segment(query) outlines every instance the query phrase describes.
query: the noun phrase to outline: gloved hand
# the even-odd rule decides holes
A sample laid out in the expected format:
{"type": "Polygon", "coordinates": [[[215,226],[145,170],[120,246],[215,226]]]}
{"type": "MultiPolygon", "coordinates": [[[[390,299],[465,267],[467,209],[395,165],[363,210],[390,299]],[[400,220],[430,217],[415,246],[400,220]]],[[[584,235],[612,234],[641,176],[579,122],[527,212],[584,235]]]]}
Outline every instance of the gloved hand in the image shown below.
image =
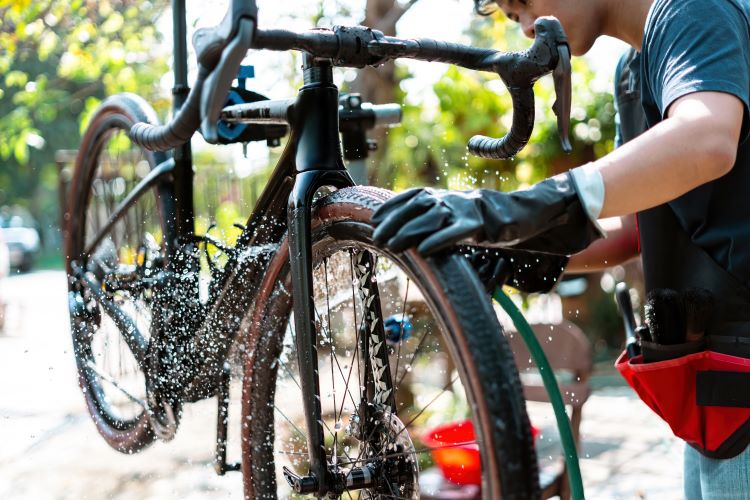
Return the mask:
{"type": "Polygon", "coordinates": [[[492,293],[496,287],[506,285],[526,293],[547,293],[556,285],[564,271],[569,259],[565,256],[518,250],[463,246],[459,248],[459,253],[464,255],[471,263],[488,293],[492,293]]]}
{"type": "Polygon", "coordinates": [[[510,247],[568,256],[583,249],[603,235],[588,216],[576,191],[572,176],[568,172],[545,180],[525,190],[506,193],[489,190],[452,191],[421,188],[405,191],[386,202],[372,215],[372,222],[376,227],[373,237],[376,242],[398,252],[413,246],[422,254],[433,253],[460,242],[485,246],[510,247]]]}

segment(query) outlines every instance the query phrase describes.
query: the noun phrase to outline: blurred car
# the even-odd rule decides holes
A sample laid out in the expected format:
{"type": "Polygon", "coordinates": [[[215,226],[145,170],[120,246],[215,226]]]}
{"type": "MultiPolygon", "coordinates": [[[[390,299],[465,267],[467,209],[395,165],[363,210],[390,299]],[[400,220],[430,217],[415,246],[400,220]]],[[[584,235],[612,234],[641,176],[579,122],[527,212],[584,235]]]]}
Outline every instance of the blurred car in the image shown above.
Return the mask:
{"type": "Polygon", "coordinates": [[[40,239],[38,231],[34,228],[23,225],[23,220],[19,217],[12,217],[0,226],[0,237],[4,240],[8,250],[8,258],[10,268],[17,269],[24,272],[29,271],[33,266],[40,249],[40,239]]]}
{"type": "Polygon", "coordinates": [[[9,274],[10,269],[10,265],[9,250],[2,233],[0,231],[0,281],[9,274]]]}
{"type": "Polygon", "coordinates": [[[5,311],[6,309],[4,291],[4,279],[8,276],[10,269],[9,251],[1,233],[0,234],[0,333],[3,331],[5,322],[5,311]]]}

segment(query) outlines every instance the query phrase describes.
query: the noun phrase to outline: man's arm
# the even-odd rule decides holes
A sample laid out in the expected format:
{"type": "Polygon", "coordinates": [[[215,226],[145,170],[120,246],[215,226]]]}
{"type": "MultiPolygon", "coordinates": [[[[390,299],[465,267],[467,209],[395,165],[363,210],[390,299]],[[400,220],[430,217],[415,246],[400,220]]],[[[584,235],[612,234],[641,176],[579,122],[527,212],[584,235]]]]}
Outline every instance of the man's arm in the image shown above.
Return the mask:
{"type": "Polygon", "coordinates": [[[624,263],[638,255],[638,237],[635,216],[631,215],[623,217],[616,217],[600,220],[599,224],[605,232],[607,237],[596,241],[584,250],[572,256],[566,268],[566,273],[587,273],[601,271],[607,268],[624,263]]]}
{"type": "Polygon", "coordinates": [[[376,242],[399,252],[415,245],[420,253],[429,254],[462,242],[480,243],[561,254],[575,253],[587,247],[601,236],[591,220],[635,213],[670,201],[693,189],[729,172],[734,164],[744,110],[743,102],[732,95],[720,92],[696,92],[676,99],[669,108],[667,118],[651,129],[598,161],[564,175],[559,175],[536,184],[527,190],[505,193],[483,190],[464,192],[423,189],[413,189],[400,194],[383,204],[372,216],[376,229],[372,236],[376,242]],[[574,179],[576,171],[584,174],[574,179]]]}
{"type": "Polygon", "coordinates": [[[696,92],[677,99],[668,109],[668,118],[593,164],[601,173],[605,188],[605,197],[600,217],[604,218],[635,213],[668,202],[697,187],[722,176],[729,172],[734,164],[743,119],[744,105],[740,99],[730,94],[719,92],[696,92]]]}

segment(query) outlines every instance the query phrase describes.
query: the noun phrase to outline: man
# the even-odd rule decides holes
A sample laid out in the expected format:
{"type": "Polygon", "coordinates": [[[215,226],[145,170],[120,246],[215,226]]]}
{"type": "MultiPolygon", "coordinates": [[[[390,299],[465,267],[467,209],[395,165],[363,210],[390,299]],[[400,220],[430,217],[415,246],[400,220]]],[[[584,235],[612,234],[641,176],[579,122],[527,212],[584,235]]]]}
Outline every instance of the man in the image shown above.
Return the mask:
{"type": "MultiPolygon", "coordinates": [[[[597,219],[638,215],[641,250],[647,289],[705,286],[717,294],[717,318],[706,331],[735,340],[734,346],[750,337],[750,204],[745,191],[750,187],[750,141],[746,141],[750,92],[750,0],[498,0],[497,5],[532,38],[535,19],[546,14],[557,17],[566,31],[574,56],[586,53],[599,35],[610,35],[628,43],[639,53],[627,68],[640,77],[639,94],[648,129],[603,158],[519,192],[410,190],[394,198],[374,214],[375,240],[398,251],[413,246],[423,253],[435,252],[459,242],[563,254],[579,253],[572,257],[567,270],[580,271],[606,267],[635,254],[637,247],[629,219],[602,241],[597,219]]],[[[750,433],[746,425],[734,433],[731,445],[717,450],[686,448],[685,495],[689,498],[742,498],[750,489],[750,433]]]]}

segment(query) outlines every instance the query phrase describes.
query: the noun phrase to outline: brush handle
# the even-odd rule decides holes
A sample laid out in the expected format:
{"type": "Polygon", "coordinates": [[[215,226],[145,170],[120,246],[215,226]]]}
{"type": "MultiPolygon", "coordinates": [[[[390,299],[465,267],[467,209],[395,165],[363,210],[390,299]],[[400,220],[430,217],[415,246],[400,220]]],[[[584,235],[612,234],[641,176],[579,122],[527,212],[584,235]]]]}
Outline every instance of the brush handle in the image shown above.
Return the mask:
{"type": "Polygon", "coordinates": [[[636,337],[642,341],[652,342],[653,341],[650,330],[645,324],[643,324],[636,328],[635,333],[636,337]]]}
{"type": "Polygon", "coordinates": [[[629,289],[626,283],[621,282],[617,284],[615,291],[615,296],[623,318],[626,340],[626,350],[629,358],[631,359],[640,353],[635,334],[636,324],[629,289]]]}

